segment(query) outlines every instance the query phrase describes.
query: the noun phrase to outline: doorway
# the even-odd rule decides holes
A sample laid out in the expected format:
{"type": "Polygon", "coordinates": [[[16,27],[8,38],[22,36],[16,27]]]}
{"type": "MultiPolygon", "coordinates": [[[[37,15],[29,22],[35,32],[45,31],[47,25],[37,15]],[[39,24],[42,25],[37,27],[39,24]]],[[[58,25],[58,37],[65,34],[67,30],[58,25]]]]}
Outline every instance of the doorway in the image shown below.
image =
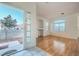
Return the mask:
{"type": "Polygon", "coordinates": [[[23,45],[24,33],[24,22],[23,24],[24,20],[23,22],[24,18],[24,11],[20,10],[21,9],[14,8],[14,7],[3,4],[0,4],[0,55],[1,55],[7,51],[11,50],[14,51],[19,51],[23,49],[23,45]]]}

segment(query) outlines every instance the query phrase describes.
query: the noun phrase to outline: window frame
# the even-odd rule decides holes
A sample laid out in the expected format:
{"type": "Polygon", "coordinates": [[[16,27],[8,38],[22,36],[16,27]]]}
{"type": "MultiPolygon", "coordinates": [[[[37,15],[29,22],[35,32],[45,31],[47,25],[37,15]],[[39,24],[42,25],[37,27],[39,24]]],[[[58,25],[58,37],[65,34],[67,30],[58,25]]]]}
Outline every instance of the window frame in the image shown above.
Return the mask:
{"type": "Polygon", "coordinates": [[[53,24],[54,32],[65,32],[66,30],[66,21],[64,20],[56,20],[56,22],[55,20],[53,24]],[[56,28],[55,24],[56,25],[57,23],[58,26],[56,30],[56,28]],[[64,24],[64,26],[62,25],[61,27],[61,24],[64,24]]]}

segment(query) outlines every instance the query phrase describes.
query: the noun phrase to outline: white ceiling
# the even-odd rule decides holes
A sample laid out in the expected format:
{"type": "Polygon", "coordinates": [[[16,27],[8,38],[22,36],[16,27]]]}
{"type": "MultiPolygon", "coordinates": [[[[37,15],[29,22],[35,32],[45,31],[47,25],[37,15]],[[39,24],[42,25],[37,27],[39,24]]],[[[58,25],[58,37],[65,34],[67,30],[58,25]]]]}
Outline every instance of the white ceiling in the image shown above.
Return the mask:
{"type": "Polygon", "coordinates": [[[41,3],[42,2],[38,3],[37,4],[37,14],[40,16],[50,19],[61,16],[61,13],[64,13],[64,15],[68,15],[72,14],[77,13],[79,12],[79,2],[52,2],[46,3],[48,2],[43,3],[45,2],[41,3]]]}
{"type": "MultiPolygon", "coordinates": [[[[79,2],[38,2],[36,3],[37,7],[37,15],[43,17],[48,18],[46,19],[50,19],[61,16],[61,13],[64,13],[64,15],[68,15],[72,14],[77,13],[79,12],[79,2]]],[[[22,9],[26,8],[27,3],[29,4],[30,3],[32,4],[33,3],[34,3],[33,1],[32,3],[31,2],[18,2],[20,3],[12,2],[6,2],[6,4],[14,5],[15,7],[22,8],[22,9]]],[[[28,7],[29,9],[29,6],[28,7]]]]}

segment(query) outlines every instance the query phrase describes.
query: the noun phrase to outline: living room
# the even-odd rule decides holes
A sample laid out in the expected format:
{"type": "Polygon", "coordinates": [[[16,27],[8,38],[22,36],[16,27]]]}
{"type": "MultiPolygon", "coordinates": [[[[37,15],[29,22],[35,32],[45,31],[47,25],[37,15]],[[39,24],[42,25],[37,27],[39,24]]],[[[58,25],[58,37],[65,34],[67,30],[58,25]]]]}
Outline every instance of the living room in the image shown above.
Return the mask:
{"type": "MultiPolygon", "coordinates": [[[[18,53],[20,52],[24,50],[24,53],[26,53],[25,49],[26,50],[29,50],[33,52],[29,52],[32,54],[25,54],[26,57],[28,55],[33,55],[34,53],[34,57],[36,55],[41,55],[39,54],[43,55],[60,56],[78,56],[79,54],[79,44],[78,46],[79,33],[79,3],[77,2],[2,2],[4,3],[0,3],[0,11],[2,14],[0,16],[1,16],[0,19],[5,20],[4,16],[5,17],[7,18],[12,17],[14,19],[16,19],[17,23],[16,21],[17,26],[13,27],[9,26],[10,25],[11,25],[10,21],[8,24],[10,24],[7,26],[3,22],[3,20],[1,23],[6,26],[0,27],[5,30],[3,32],[5,33],[2,35],[0,32],[1,36],[0,34],[1,41],[0,41],[2,45],[0,45],[2,51],[0,52],[4,51],[5,52],[3,49],[9,48],[7,46],[9,44],[6,42],[13,42],[9,45],[13,45],[10,48],[15,47],[16,50],[17,49],[21,48],[23,48],[18,51],[14,51],[13,49],[13,53],[11,50],[10,53],[10,54],[1,53],[1,55],[10,55],[8,56],[12,55],[16,55],[15,56],[19,55],[19,54],[23,56],[24,54],[22,53],[18,53]],[[40,52],[34,52],[37,51],[40,49],[45,53],[43,54],[44,53],[37,54],[40,52]],[[14,44],[18,44],[18,45],[14,45],[14,44]],[[3,35],[5,37],[2,37],[3,35]],[[16,46],[19,47],[17,48],[16,47],[16,46]],[[8,28],[7,30],[6,27],[8,28]],[[5,44],[2,43],[7,43],[5,44]],[[5,9],[5,13],[4,11],[5,9]],[[15,17],[16,16],[18,17],[15,17]],[[17,30],[14,30],[15,29],[17,30]],[[5,39],[2,39],[3,38],[5,39]],[[5,47],[2,47],[3,46],[5,47]],[[31,49],[33,50],[30,50],[31,49]]],[[[10,50],[12,49],[8,49],[10,50]]]]}

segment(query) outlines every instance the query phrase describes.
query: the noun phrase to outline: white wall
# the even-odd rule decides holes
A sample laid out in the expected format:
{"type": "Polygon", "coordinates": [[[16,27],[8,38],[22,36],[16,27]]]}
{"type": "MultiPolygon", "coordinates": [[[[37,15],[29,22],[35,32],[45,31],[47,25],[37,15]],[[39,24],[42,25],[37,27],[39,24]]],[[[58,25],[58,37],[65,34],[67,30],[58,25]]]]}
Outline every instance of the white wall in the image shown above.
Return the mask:
{"type": "Polygon", "coordinates": [[[77,21],[78,33],[77,31],[78,35],[78,41],[79,39],[79,13],[77,17],[77,21]]]}
{"type": "Polygon", "coordinates": [[[77,24],[78,14],[72,14],[74,15],[69,15],[64,18],[65,17],[61,17],[54,19],[53,18],[50,22],[50,34],[53,35],[64,37],[77,39],[78,35],[78,29],[77,24]],[[54,32],[54,28],[53,30],[52,26],[53,28],[52,24],[53,26],[52,22],[56,20],[58,20],[59,19],[65,19],[66,21],[66,28],[65,32],[54,32]]]}

